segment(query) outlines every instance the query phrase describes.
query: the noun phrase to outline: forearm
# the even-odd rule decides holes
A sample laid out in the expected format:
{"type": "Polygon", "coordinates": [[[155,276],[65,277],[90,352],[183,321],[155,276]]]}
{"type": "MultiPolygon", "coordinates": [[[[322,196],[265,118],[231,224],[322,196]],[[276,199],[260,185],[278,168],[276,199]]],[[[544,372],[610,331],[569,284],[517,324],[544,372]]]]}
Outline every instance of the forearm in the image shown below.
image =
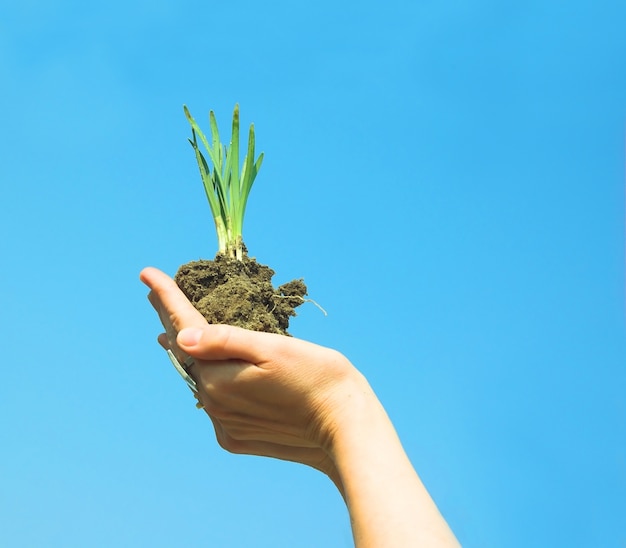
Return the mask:
{"type": "Polygon", "coordinates": [[[350,396],[350,408],[338,418],[330,450],[332,459],[335,463],[351,518],[355,544],[357,548],[459,546],[456,540],[412,466],[384,409],[368,386],[362,386],[350,396]]]}

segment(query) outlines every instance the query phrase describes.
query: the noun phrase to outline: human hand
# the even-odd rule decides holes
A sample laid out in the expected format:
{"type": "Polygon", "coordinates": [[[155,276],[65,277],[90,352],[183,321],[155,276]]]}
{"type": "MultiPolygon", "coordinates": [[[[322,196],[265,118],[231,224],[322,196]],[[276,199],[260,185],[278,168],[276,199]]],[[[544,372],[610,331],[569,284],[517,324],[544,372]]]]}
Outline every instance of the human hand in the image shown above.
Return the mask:
{"type": "Polygon", "coordinates": [[[213,422],[218,443],[229,452],[267,456],[304,463],[325,472],[341,487],[331,455],[334,436],[340,413],[348,412],[347,405],[360,394],[368,393],[369,385],[344,356],[337,352],[305,341],[281,335],[256,332],[225,325],[209,325],[185,297],[172,279],[154,268],[147,268],[141,272],[141,279],[151,290],[149,297],[167,332],[158,338],[164,348],[169,348],[183,361],[185,356],[191,356],[195,363],[187,370],[197,383],[197,397],[213,422]]]}
{"type": "Polygon", "coordinates": [[[459,546],[456,540],[412,466],[385,411],[366,381],[343,355],[333,350],[281,335],[254,332],[226,325],[209,325],[185,297],[173,280],[154,268],[143,269],[140,278],[151,290],[149,297],[167,332],[158,338],[162,346],[173,351],[181,362],[190,355],[195,363],[187,369],[198,385],[197,397],[212,421],[218,442],[230,452],[274,457],[310,465],[326,473],[335,483],[344,497],[350,513],[355,543],[360,548],[375,546],[459,546]]]}

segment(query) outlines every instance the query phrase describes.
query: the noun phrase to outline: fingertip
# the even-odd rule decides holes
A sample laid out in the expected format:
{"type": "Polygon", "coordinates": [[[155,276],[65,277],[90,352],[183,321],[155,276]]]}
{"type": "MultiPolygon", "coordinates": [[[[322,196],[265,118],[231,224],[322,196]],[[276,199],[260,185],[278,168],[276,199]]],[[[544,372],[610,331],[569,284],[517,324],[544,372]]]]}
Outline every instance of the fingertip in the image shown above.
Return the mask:
{"type": "Polygon", "coordinates": [[[139,277],[142,282],[147,285],[151,288],[156,284],[162,279],[169,278],[166,274],[160,270],[151,266],[143,268],[140,272],[139,277]]]}
{"type": "Polygon", "coordinates": [[[198,345],[201,339],[203,334],[203,330],[199,328],[193,327],[188,327],[190,328],[185,328],[180,331],[177,336],[177,343],[181,348],[185,348],[190,349],[198,345]]]}
{"type": "Polygon", "coordinates": [[[166,350],[170,349],[170,346],[168,338],[166,334],[167,333],[161,333],[157,338],[157,342],[166,350]]]}
{"type": "Polygon", "coordinates": [[[139,279],[143,282],[146,283],[146,279],[150,277],[150,273],[154,270],[154,267],[148,266],[149,267],[145,267],[140,271],[139,275],[139,279]]]}

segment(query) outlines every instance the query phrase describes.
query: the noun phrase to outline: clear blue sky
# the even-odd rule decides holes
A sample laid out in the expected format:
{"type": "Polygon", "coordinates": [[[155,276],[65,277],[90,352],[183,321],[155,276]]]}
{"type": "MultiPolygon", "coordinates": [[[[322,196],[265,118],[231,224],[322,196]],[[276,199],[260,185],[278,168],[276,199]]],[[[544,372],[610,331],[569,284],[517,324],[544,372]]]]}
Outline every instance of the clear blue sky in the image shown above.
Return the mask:
{"type": "Polygon", "coordinates": [[[251,255],[274,268],[278,284],[302,276],[329,317],[310,305],[291,324],[294,335],[342,350],[366,375],[390,413],[411,458],[460,540],[468,547],[617,547],[626,544],[626,345],[624,277],[624,160],[626,116],[626,4],[619,1],[457,1],[237,2],[150,0],[96,2],[23,0],[0,6],[0,162],[2,251],[0,309],[3,350],[0,407],[0,545],[11,547],[205,546],[226,547],[350,547],[349,521],[338,493],[323,475],[293,464],[224,453],[215,443],[210,425],[154,340],[160,329],[137,276],[142,266],[153,265],[173,274],[182,262],[214,255],[217,242],[190,146],[182,106],[185,102],[199,121],[213,108],[226,133],[234,102],[240,102],[243,124],[255,123],[258,147],[267,157],[252,193],[244,230],[251,255]]]}

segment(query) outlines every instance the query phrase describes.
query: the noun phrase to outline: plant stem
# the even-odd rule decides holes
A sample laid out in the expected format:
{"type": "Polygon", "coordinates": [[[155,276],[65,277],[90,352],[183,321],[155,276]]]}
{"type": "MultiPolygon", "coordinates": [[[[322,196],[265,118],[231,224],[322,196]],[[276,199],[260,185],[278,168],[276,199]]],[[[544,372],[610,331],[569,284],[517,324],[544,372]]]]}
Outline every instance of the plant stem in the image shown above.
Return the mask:
{"type": "Polygon", "coordinates": [[[255,145],[254,125],[250,125],[247,152],[240,172],[239,161],[239,106],[235,105],[232,124],[232,135],[228,148],[221,143],[216,120],[212,110],[209,115],[212,140],[211,146],[185,105],[184,111],[192,129],[192,137],[189,141],[194,150],[208,201],[213,215],[218,239],[218,252],[239,260],[243,260],[244,248],[242,232],[244,215],[250,190],[263,161],[263,153],[254,161],[255,145]],[[212,168],[199,148],[196,135],[198,136],[207,152],[212,168]]]}

